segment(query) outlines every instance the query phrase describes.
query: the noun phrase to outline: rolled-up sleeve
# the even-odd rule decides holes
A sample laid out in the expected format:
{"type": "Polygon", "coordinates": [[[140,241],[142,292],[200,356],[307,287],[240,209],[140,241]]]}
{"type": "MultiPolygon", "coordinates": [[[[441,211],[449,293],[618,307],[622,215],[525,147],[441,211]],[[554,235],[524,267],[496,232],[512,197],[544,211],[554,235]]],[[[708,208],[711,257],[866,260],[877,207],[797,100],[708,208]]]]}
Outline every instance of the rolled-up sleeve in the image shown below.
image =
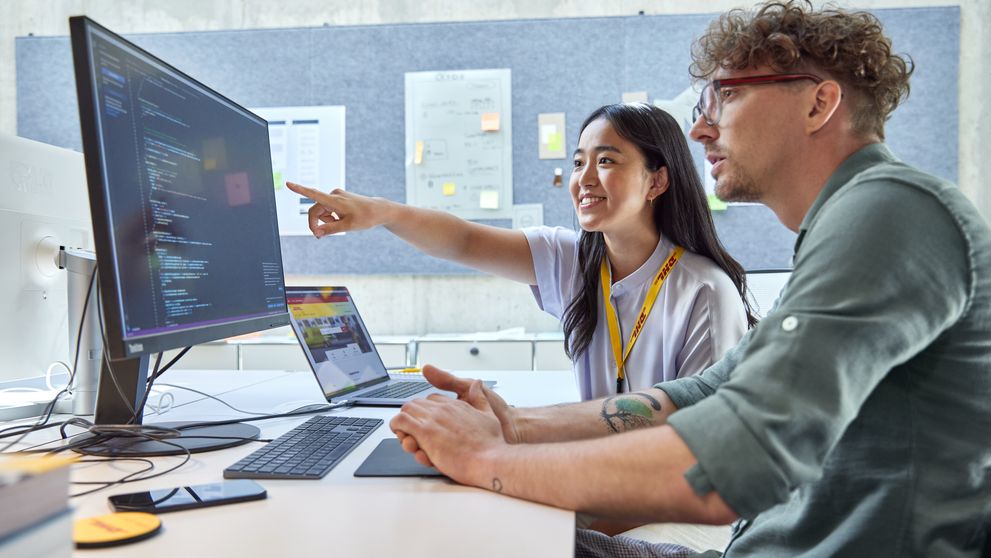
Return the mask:
{"type": "Polygon", "coordinates": [[[560,227],[530,227],[522,229],[530,248],[537,284],[530,287],[540,308],[555,317],[561,319],[567,304],[571,301],[570,286],[575,273],[575,257],[577,237],[576,232],[560,227]]]}
{"type": "Polygon", "coordinates": [[[718,387],[728,379],[730,374],[738,363],[748,344],[754,330],[749,330],[735,347],[728,350],[721,359],[699,374],[656,384],[655,387],[663,390],[679,410],[694,404],[713,394],[718,387]]]}
{"type": "Polygon", "coordinates": [[[698,463],[685,476],[697,491],[715,490],[736,513],[747,519],[787,499],[791,490],[819,478],[828,455],[872,391],[892,369],[925,349],[966,310],[971,290],[971,262],[961,230],[951,215],[931,194],[912,187],[901,187],[878,179],[835,194],[822,209],[802,240],[792,278],[776,309],[727,356],[700,375],[659,385],[679,408],[668,421],[692,451],[698,463]]]}

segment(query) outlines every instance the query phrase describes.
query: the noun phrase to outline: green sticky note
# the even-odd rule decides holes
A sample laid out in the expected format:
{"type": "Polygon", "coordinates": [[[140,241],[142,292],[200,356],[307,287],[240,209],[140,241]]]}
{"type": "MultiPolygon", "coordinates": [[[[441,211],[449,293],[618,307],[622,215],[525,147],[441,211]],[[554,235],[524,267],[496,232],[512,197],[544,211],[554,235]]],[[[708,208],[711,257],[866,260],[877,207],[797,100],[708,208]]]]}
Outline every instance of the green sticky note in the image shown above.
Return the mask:
{"type": "Polygon", "coordinates": [[[725,202],[721,200],[714,194],[708,194],[708,203],[711,211],[722,211],[726,210],[728,206],[725,202]]]}
{"type": "Polygon", "coordinates": [[[281,190],[284,186],[284,182],[282,178],[282,173],[277,170],[274,174],[274,186],[276,191],[281,190]]]}
{"type": "Polygon", "coordinates": [[[559,132],[554,132],[548,135],[547,149],[550,151],[559,151],[563,149],[562,140],[562,134],[559,132]]]}

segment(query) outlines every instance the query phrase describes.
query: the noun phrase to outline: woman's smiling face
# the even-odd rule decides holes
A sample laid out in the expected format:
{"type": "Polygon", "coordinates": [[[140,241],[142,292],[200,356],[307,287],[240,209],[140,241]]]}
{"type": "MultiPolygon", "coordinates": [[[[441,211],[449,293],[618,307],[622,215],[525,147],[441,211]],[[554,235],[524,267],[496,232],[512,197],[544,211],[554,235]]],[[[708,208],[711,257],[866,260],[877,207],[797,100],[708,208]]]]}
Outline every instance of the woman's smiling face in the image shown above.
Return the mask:
{"type": "Polygon", "coordinates": [[[585,231],[611,232],[646,223],[654,228],[650,200],[659,194],[655,186],[657,173],[652,173],[646,169],[642,153],[633,143],[619,135],[606,119],[600,118],[590,123],[582,132],[578,147],[573,154],[574,167],[569,186],[579,224],[585,231]]]}

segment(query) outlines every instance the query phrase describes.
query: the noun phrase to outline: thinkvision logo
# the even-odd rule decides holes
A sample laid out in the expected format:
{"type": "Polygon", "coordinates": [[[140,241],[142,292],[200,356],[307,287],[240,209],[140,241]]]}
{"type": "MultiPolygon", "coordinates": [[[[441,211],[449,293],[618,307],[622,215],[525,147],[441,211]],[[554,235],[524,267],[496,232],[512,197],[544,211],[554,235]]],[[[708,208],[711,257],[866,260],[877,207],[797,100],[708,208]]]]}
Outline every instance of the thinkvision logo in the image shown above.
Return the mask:
{"type": "Polygon", "coordinates": [[[14,190],[18,193],[30,195],[52,195],[54,191],[52,175],[44,169],[33,165],[21,162],[14,162],[11,166],[11,182],[14,186],[14,190]]]}

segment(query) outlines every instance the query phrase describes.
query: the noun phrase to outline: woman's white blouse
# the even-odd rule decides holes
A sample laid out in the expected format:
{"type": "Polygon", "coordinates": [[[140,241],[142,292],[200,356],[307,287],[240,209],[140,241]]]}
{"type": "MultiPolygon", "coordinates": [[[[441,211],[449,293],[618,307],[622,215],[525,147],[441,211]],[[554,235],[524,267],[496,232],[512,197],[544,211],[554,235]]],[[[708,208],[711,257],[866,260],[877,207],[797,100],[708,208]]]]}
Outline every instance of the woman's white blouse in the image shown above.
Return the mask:
{"type": "MultiPolygon", "coordinates": [[[[711,260],[686,250],[664,283],[644,327],[626,363],[626,392],[645,389],[657,383],[698,373],[721,358],[726,351],[737,343],[746,331],[746,315],[742,301],[730,277],[711,260]]],[[[578,233],[561,227],[534,227],[523,229],[531,251],[537,282],[532,288],[538,304],[543,310],[560,319],[580,289],[582,278],[578,265],[578,233]]],[[[582,399],[587,400],[615,394],[617,370],[602,301],[601,284],[597,292],[597,323],[589,348],[572,363],[582,399]]],[[[632,327],[638,317],[653,278],[675,246],[663,236],[649,259],[635,272],[612,285],[611,298],[616,310],[624,351],[632,327]]]]}

